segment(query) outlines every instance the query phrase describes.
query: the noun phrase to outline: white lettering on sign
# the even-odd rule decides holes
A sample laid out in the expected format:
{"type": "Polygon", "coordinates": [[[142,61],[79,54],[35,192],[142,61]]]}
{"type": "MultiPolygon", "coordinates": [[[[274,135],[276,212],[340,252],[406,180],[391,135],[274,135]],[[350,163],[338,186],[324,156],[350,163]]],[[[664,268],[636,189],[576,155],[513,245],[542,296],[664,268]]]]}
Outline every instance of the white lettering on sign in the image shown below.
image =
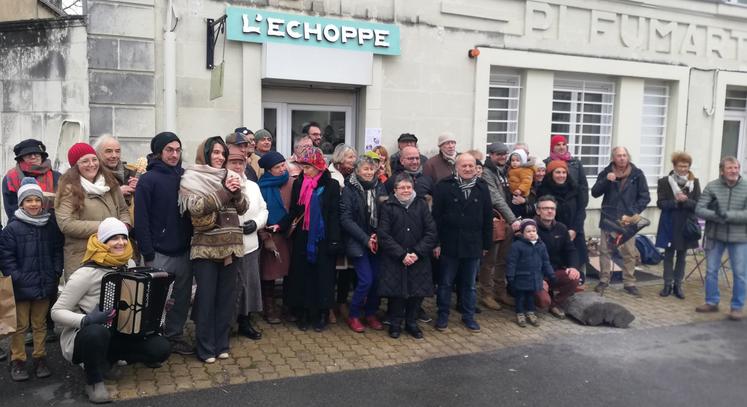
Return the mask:
{"type": "Polygon", "coordinates": [[[391,47],[388,38],[391,31],[384,29],[356,28],[344,25],[340,26],[331,23],[324,25],[317,23],[302,22],[295,20],[287,20],[281,18],[265,17],[258,13],[252,19],[258,23],[266,20],[266,25],[252,25],[252,20],[248,14],[242,14],[242,32],[246,34],[261,34],[264,27],[266,36],[296,39],[323,41],[330,43],[340,43],[345,44],[352,41],[357,42],[361,46],[372,41],[374,47],[385,48],[391,47]]]}

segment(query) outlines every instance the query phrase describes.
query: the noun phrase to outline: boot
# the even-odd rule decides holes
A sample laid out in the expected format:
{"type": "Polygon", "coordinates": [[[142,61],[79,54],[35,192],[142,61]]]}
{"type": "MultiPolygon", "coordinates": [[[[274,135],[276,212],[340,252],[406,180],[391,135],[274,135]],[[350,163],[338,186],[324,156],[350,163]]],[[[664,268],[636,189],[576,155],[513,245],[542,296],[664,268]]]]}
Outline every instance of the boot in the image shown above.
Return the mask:
{"type": "Polygon", "coordinates": [[[240,334],[252,340],[259,340],[262,338],[262,334],[253,327],[251,321],[251,315],[239,315],[238,320],[238,330],[240,334]]]}
{"type": "Polygon", "coordinates": [[[25,381],[29,379],[29,374],[27,370],[26,363],[23,361],[17,360],[12,361],[10,366],[11,374],[11,379],[14,381],[25,381]]]}
{"type": "Polygon", "coordinates": [[[39,358],[34,358],[34,367],[35,373],[37,378],[46,378],[51,376],[51,372],[46,361],[46,358],[43,357],[39,358]]]}
{"type": "Polygon", "coordinates": [[[508,306],[515,306],[515,299],[509,295],[505,289],[503,290],[499,290],[499,292],[497,296],[497,300],[498,302],[508,306]]]}
{"type": "Polygon", "coordinates": [[[325,309],[320,312],[316,312],[312,314],[312,325],[314,332],[321,332],[325,330],[327,326],[327,316],[333,313],[331,309],[325,309]]]}
{"type": "Polygon", "coordinates": [[[659,295],[662,297],[667,297],[671,295],[672,293],[673,287],[671,282],[665,282],[663,289],[660,291],[659,295]]]}
{"type": "Polygon", "coordinates": [[[267,295],[263,292],[262,300],[263,304],[263,316],[266,322],[273,325],[282,323],[279,314],[278,309],[275,304],[274,298],[269,295],[267,295]]]}
{"type": "Polygon", "coordinates": [[[685,295],[682,287],[682,283],[680,282],[675,282],[674,286],[673,287],[674,295],[679,299],[685,299],[685,295]]]}
{"type": "Polygon", "coordinates": [[[390,324],[388,332],[390,337],[394,339],[398,339],[400,337],[401,333],[401,321],[397,321],[396,323],[392,321],[392,323],[390,324]]]}

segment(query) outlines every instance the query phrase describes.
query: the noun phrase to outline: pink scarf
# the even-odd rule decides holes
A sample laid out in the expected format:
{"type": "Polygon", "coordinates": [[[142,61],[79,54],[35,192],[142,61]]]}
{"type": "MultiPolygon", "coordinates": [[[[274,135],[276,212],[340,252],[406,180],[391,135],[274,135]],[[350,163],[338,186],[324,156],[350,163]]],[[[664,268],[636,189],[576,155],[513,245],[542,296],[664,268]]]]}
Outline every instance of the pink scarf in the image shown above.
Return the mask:
{"type": "Polygon", "coordinates": [[[314,177],[310,178],[304,177],[302,183],[299,199],[297,203],[300,205],[304,205],[304,209],[303,230],[309,230],[310,220],[310,203],[312,195],[318,184],[319,180],[324,172],[321,172],[314,177]]]}
{"type": "Polygon", "coordinates": [[[550,159],[553,160],[557,160],[568,161],[571,159],[571,155],[569,151],[564,152],[566,153],[560,154],[553,152],[550,153],[550,159]]]}

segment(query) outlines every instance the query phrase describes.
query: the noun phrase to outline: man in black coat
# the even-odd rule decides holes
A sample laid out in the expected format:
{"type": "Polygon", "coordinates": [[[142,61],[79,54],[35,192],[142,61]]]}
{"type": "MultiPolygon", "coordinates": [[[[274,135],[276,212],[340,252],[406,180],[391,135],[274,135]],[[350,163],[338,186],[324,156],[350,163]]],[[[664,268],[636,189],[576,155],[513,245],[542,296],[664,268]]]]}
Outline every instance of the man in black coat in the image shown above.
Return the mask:
{"type": "Polygon", "coordinates": [[[545,283],[542,291],[535,294],[535,301],[538,307],[542,309],[549,308],[549,312],[554,316],[561,319],[565,317],[563,307],[567,299],[574,294],[579,282],[580,274],[578,270],[579,264],[579,257],[570,237],[567,227],[562,223],[555,220],[557,203],[552,196],[543,196],[538,199],[537,206],[538,214],[535,219],[538,226],[537,230],[540,240],[545,244],[555,275],[555,282],[551,288],[545,283]],[[551,295],[550,288],[558,294],[551,295]]]}
{"type": "Polygon", "coordinates": [[[476,278],[481,258],[489,251],[492,241],[492,205],[488,185],[484,180],[476,175],[476,161],[474,157],[466,153],[458,156],[455,164],[457,175],[452,178],[444,178],[435,186],[433,196],[433,216],[436,222],[439,234],[439,246],[434,249],[434,256],[440,259],[437,296],[438,316],[435,326],[440,331],[447,329],[453,283],[457,280],[463,310],[462,321],[469,330],[479,333],[480,327],[474,318],[476,299],[476,278]]]}

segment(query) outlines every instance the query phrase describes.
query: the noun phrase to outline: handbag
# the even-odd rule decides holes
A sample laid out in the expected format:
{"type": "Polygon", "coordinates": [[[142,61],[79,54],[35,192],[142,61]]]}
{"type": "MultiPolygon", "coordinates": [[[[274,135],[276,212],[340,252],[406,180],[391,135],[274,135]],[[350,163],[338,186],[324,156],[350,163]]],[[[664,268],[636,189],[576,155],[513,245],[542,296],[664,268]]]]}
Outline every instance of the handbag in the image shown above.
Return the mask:
{"type": "Polygon", "coordinates": [[[702,235],[700,225],[698,222],[697,218],[691,216],[686,219],[682,232],[683,238],[687,241],[699,241],[702,235]]]}
{"type": "Polygon", "coordinates": [[[493,211],[492,228],[492,238],[493,242],[503,241],[506,237],[507,223],[506,221],[498,211],[494,209],[493,211]]]}
{"type": "Polygon", "coordinates": [[[16,307],[13,287],[12,282],[12,277],[0,275],[0,337],[4,335],[8,335],[16,332],[17,324],[17,320],[16,307]]]}

